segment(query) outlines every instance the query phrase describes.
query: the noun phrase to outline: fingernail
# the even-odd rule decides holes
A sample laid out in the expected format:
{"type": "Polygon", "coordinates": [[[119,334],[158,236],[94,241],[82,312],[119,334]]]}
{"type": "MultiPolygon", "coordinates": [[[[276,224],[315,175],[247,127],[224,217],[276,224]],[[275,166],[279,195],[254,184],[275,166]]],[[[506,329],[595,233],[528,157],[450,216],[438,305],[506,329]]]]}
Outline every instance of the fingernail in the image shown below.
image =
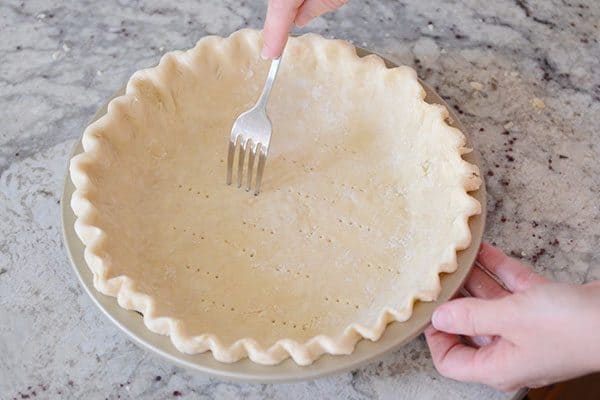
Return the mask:
{"type": "Polygon", "coordinates": [[[440,330],[444,330],[450,328],[452,322],[452,318],[451,314],[447,311],[442,309],[437,309],[439,310],[435,310],[432,316],[432,324],[436,329],[440,330]]]}
{"type": "Polygon", "coordinates": [[[267,51],[266,47],[263,47],[261,51],[260,56],[263,60],[268,60],[269,58],[268,54],[267,56],[267,51]]]}
{"type": "Polygon", "coordinates": [[[476,337],[472,337],[471,339],[477,346],[482,347],[486,346],[492,343],[493,340],[492,337],[488,336],[474,336],[476,337]]]}

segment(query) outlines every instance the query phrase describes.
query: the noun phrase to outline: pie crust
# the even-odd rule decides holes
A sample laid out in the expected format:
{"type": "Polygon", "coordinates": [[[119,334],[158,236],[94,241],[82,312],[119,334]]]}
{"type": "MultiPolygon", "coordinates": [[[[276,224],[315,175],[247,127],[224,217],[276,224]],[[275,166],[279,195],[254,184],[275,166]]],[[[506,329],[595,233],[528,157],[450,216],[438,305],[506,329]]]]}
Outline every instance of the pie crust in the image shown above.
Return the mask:
{"type": "Polygon", "coordinates": [[[82,140],[84,151],[71,160],[70,173],[76,188],[71,204],[77,218],[75,229],[85,246],[85,259],[94,276],[94,287],[104,294],[116,297],[121,307],[142,312],[145,325],[153,332],[169,336],[178,351],[193,354],[210,350],[217,361],[234,362],[246,356],[259,364],[276,364],[289,357],[302,366],[310,364],[322,354],[350,354],[359,339],[378,340],[389,322],[410,319],[414,301],[434,301],[440,292],[439,273],[456,271],[456,252],[467,247],[471,240],[468,218],[480,212],[480,204],[466,192],[476,190],[481,182],[477,167],[461,159],[466,152],[464,134],[447,124],[447,109],[424,102],[425,93],[411,67],[387,68],[378,56],[359,58],[350,44],[310,34],[290,39],[267,109],[273,124],[273,138],[259,197],[225,184],[226,145],[234,118],[256,101],[270,64],[259,57],[262,41],[260,31],[240,30],[227,38],[205,37],[191,50],[167,53],[156,67],[136,72],[127,84],[126,93],[110,102],[107,113],[85,130],[82,140]]]}

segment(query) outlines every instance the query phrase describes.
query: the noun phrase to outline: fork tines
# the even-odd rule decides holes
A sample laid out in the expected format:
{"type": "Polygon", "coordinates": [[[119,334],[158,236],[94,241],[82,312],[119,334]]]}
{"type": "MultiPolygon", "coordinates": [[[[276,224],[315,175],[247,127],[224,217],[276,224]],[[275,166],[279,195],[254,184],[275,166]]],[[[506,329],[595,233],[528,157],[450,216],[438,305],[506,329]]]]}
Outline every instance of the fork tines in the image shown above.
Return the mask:
{"type": "Polygon", "coordinates": [[[258,152],[258,165],[256,169],[256,180],[255,184],[254,195],[258,195],[259,192],[267,156],[265,147],[260,143],[255,143],[250,139],[246,139],[241,134],[234,138],[230,138],[227,162],[227,183],[229,186],[232,182],[234,160],[237,146],[239,146],[237,166],[237,187],[239,188],[243,185],[244,165],[246,157],[246,153],[248,153],[248,163],[246,169],[247,182],[246,187],[249,192],[252,187],[252,179],[254,168],[254,161],[258,152]]]}

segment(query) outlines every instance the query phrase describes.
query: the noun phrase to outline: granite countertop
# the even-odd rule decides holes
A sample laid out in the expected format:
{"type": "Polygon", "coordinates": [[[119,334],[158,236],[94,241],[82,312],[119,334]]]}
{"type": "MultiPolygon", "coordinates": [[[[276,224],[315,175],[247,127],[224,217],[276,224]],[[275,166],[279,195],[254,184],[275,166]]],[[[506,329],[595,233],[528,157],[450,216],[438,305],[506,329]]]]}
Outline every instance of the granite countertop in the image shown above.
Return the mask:
{"type": "MultiPolygon", "coordinates": [[[[512,397],[481,385],[459,383],[441,377],[434,369],[423,337],[375,363],[349,373],[310,382],[285,385],[254,385],[225,382],[178,368],[137,347],[99,312],[84,292],[70,266],[62,244],[58,204],[69,154],[78,136],[99,105],[136,70],[155,64],[167,50],[189,48],[204,34],[226,35],[242,27],[261,27],[266,6],[253,1],[77,0],[6,0],[0,6],[0,230],[0,398],[167,398],[179,395],[183,398],[341,398],[504,399],[512,397]]],[[[578,283],[600,278],[600,162],[600,57],[600,3],[595,0],[496,1],[354,1],[337,13],[320,18],[309,25],[310,31],[353,41],[413,67],[457,110],[482,156],[489,197],[486,239],[529,263],[548,277],[578,283]]]]}

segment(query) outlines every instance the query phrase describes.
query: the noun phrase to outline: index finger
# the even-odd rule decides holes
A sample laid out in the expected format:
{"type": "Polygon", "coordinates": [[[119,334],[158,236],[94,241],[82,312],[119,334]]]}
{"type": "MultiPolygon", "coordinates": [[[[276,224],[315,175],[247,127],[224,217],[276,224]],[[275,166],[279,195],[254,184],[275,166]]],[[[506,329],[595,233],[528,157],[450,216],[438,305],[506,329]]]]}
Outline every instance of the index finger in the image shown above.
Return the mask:
{"type": "Polygon", "coordinates": [[[302,4],[304,0],[269,0],[267,13],[263,30],[264,37],[264,41],[262,53],[263,58],[276,58],[280,56],[287,41],[288,35],[299,8],[302,4]]]}
{"type": "Polygon", "coordinates": [[[498,249],[486,243],[482,243],[477,259],[481,265],[501,280],[510,291],[515,292],[523,291],[537,284],[546,282],[546,279],[515,259],[506,255],[498,249]]]}

